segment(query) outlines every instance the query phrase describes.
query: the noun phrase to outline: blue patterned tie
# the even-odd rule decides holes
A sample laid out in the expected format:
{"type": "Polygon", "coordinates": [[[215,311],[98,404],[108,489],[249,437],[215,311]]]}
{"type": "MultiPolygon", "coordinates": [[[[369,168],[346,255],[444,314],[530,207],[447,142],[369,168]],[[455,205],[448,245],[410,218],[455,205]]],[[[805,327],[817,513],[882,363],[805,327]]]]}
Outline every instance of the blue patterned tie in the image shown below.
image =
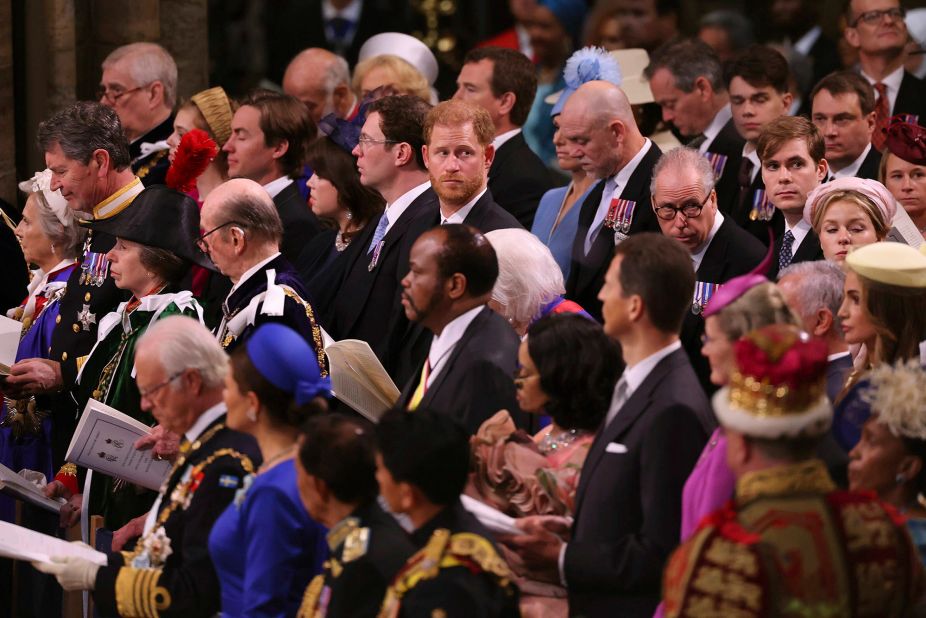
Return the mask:
{"type": "Polygon", "coordinates": [[[374,232],[374,235],[371,243],[368,249],[368,254],[374,251],[375,248],[385,235],[388,224],[388,219],[385,213],[383,213],[374,232]]]}
{"type": "Polygon", "coordinates": [[[779,255],[779,271],[782,271],[790,265],[793,259],[792,252],[793,243],[795,239],[794,236],[790,230],[787,230],[783,236],[782,240],[782,244],[779,255]]]}

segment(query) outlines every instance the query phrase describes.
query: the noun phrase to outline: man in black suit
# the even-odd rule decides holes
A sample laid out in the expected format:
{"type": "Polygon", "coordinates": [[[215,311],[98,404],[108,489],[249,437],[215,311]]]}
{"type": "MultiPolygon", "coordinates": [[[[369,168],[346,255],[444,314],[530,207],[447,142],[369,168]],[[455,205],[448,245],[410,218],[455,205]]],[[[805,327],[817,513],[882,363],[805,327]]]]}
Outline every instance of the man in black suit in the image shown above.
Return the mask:
{"type": "Polygon", "coordinates": [[[139,341],[134,364],[139,391],[149,393],[142,403],[164,429],[176,436],[183,436],[187,445],[177,458],[150,513],[125,527],[136,526],[141,536],[132,551],[109,553],[103,566],[81,558],[67,557],[35,565],[44,572],[54,574],[65,590],[90,590],[100,616],[212,616],[222,608],[219,583],[208,548],[209,534],[216,520],[229,506],[248,476],[256,473],[262,461],[255,438],[226,428],[223,395],[227,357],[204,326],[185,316],[171,316],[154,323],[139,341]],[[169,389],[169,398],[163,392],[154,397],[155,390],[169,389]]]}
{"type": "Polygon", "coordinates": [[[286,63],[301,50],[308,47],[323,48],[343,57],[352,66],[357,63],[360,49],[369,38],[378,33],[404,29],[400,22],[404,6],[390,0],[358,0],[353,2],[314,0],[285,0],[268,5],[264,13],[264,25],[266,40],[268,78],[277,83],[281,81],[286,63]]]}
{"type": "Polygon", "coordinates": [[[657,216],[662,233],[680,243],[690,254],[696,274],[696,281],[692,291],[691,311],[686,312],[681,333],[682,344],[705,392],[711,393],[715,388],[710,381],[710,368],[706,358],[701,353],[704,320],[701,314],[716,287],[735,277],[751,271],[761,262],[766,250],[760,242],[719,212],[716,192],[712,187],[713,176],[710,164],[695,149],[679,148],[668,152],[661,157],[655,168],[652,183],[652,207],[657,216]]]}
{"type": "Polygon", "coordinates": [[[845,272],[837,262],[819,260],[793,264],[779,273],[777,284],[788,305],[801,320],[805,331],[826,342],[828,347],[827,380],[827,396],[834,402],[843,389],[848,372],[852,369],[852,359],[839,326],[838,314],[843,298],[845,272]]]}
{"type": "Polygon", "coordinates": [[[222,149],[227,153],[229,178],[245,178],[261,184],[273,200],[283,225],[284,235],[280,250],[290,263],[295,263],[309,239],[319,231],[319,222],[302,197],[293,179],[300,176],[307,145],[315,137],[316,131],[305,105],[293,96],[264,90],[256,90],[243,99],[232,120],[232,134],[222,149]]]}
{"type": "Polygon", "coordinates": [[[682,487],[716,421],[677,337],[684,315],[690,308],[689,296],[695,282],[690,256],[677,242],[656,234],[639,234],[618,245],[602,291],[605,333],[619,341],[627,368],[617,384],[608,414],[585,459],[575,499],[574,521],[570,529],[567,519],[547,516],[528,517],[517,521],[526,534],[502,539],[517,551],[531,571],[564,584],[568,590],[570,615],[590,617],[651,617],[659,601],[662,570],[668,555],[679,542],[682,487]]]}
{"type": "Polygon", "coordinates": [[[730,96],[732,116],[738,133],[746,140],[738,173],[739,196],[731,217],[736,224],[748,231],[765,244],[769,244],[769,227],[776,231],[782,226],[781,217],[770,203],[760,170],[761,166],[756,150],[756,143],[765,127],[774,119],[787,115],[792,102],[792,95],[789,91],[789,69],[787,61],[781,53],[768,47],[758,45],[749,48],[726,66],[725,78],[730,96]]]}
{"type": "Polygon", "coordinates": [[[383,511],[377,500],[379,493],[376,474],[374,426],[363,420],[338,414],[327,414],[313,417],[305,424],[296,464],[298,488],[302,501],[311,517],[329,529],[327,537],[331,555],[324,565],[324,573],[316,576],[307,587],[298,616],[314,616],[318,612],[334,617],[372,617],[377,615],[388,587],[395,575],[417,548],[392,515],[383,511]]]}
{"type": "Polygon", "coordinates": [[[697,39],[668,44],[659,50],[647,68],[646,73],[654,97],[662,109],[663,119],[673,125],[683,137],[688,138],[690,147],[695,148],[711,162],[716,180],[715,187],[721,212],[730,213],[737,204],[739,193],[738,176],[745,140],[738,134],[734,125],[720,59],[711,47],[697,39]]]}
{"type": "Polygon", "coordinates": [[[494,249],[479,231],[468,225],[450,224],[435,228],[421,235],[412,247],[408,273],[402,282],[402,304],[408,319],[417,322],[433,334],[429,347],[416,372],[407,382],[397,405],[406,409],[429,407],[451,416],[464,426],[473,435],[485,420],[500,409],[518,411],[512,375],[517,367],[518,336],[508,322],[486,306],[499,271],[494,249]]]}
{"type": "Polygon", "coordinates": [[[916,124],[918,119],[926,119],[926,83],[905,70],[904,65],[906,57],[905,49],[909,36],[904,18],[905,12],[899,0],[852,0],[846,4],[845,15],[847,26],[844,32],[845,40],[858,51],[860,73],[874,88],[877,94],[876,111],[876,126],[872,139],[875,148],[880,150],[884,147],[888,120],[891,116],[902,114],[914,116],[911,120],[916,124]]]}
{"type": "Polygon", "coordinates": [[[489,170],[488,185],[497,203],[518,219],[523,228],[530,229],[541,196],[554,185],[550,174],[543,162],[528,146],[521,131],[531,109],[537,88],[536,70],[530,60],[519,51],[497,47],[480,47],[472,50],[466,55],[462,69],[457,79],[457,89],[453,98],[471,103],[484,109],[491,117],[495,130],[493,142],[495,157],[489,170]]]}
{"type": "MultiPolygon", "coordinates": [[[[842,64],[835,41],[825,34],[821,27],[819,3],[813,0],[799,0],[788,2],[769,2],[769,22],[776,35],[780,37],[777,42],[809,60],[811,72],[809,84],[816,84],[826,75],[841,68],[842,64]]],[[[799,96],[806,98],[809,92],[804,90],[799,96]]]]}
{"type": "Polygon", "coordinates": [[[792,263],[815,260],[824,258],[820,243],[809,222],[803,219],[804,207],[810,192],[826,178],[828,171],[823,138],[815,126],[807,118],[786,116],[776,119],[769,124],[758,141],[757,152],[762,164],[762,175],[769,194],[769,201],[784,219],[783,233],[776,239],[768,277],[773,280],[779,272],[792,263]]]}
{"type": "Polygon", "coordinates": [[[401,282],[408,270],[408,259],[412,244],[424,228],[413,224],[420,217],[437,219],[438,199],[431,187],[422,152],[424,120],[431,106],[413,95],[383,97],[370,105],[355,153],[361,183],[378,191],[387,203],[386,208],[376,225],[367,225],[356,241],[367,249],[355,255],[354,262],[348,268],[336,300],[330,334],[337,339],[352,338],[366,340],[377,353],[391,332],[406,329],[408,325],[400,300],[401,282]]]}
{"type": "Polygon", "coordinates": [[[341,118],[351,119],[358,113],[359,101],[351,89],[349,67],[345,59],[325,49],[319,48],[309,48],[300,52],[289,62],[283,77],[283,89],[285,93],[295,97],[304,103],[308,109],[312,121],[317,125],[321,118],[332,113],[341,118]]]}
{"type": "Polygon", "coordinates": [[[517,587],[506,563],[492,540],[492,535],[459,500],[469,477],[470,448],[467,433],[460,425],[440,411],[419,409],[412,414],[395,408],[383,416],[376,428],[377,447],[376,474],[382,498],[393,512],[406,515],[412,526],[411,540],[418,550],[402,567],[387,590],[379,616],[459,616],[487,618],[514,618],[520,616],[517,587]]]}
{"type": "Polygon", "coordinates": [[[559,118],[560,134],[565,141],[570,155],[580,161],[585,172],[603,179],[594,186],[581,205],[577,233],[573,243],[570,273],[566,286],[566,296],[579,304],[596,319],[601,320],[601,302],[598,295],[615,246],[631,235],[641,232],[658,230],[655,216],[648,206],[650,195],[649,187],[652,170],[661,153],[657,146],[641,134],[626,96],[618,87],[603,81],[594,81],[582,85],[568,99],[559,118]]]}
{"type": "Polygon", "coordinates": [[[177,66],[171,55],[157,43],[140,42],[121,46],[112,51],[102,63],[102,74],[98,92],[99,102],[113,109],[118,115],[129,146],[132,171],[147,186],[164,183],[169,165],[167,139],[173,132],[173,107],[176,102],[177,84],[177,66]]]}
{"type": "Polygon", "coordinates": [[[871,145],[871,138],[876,122],[874,90],[868,82],[854,71],[838,71],[827,76],[815,86],[811,95],[812,107],[811,120],[824,138],[826,160],[830,170],[827,180],[845,177],[857,177],[877,180],[881,153],[871,145]]]}

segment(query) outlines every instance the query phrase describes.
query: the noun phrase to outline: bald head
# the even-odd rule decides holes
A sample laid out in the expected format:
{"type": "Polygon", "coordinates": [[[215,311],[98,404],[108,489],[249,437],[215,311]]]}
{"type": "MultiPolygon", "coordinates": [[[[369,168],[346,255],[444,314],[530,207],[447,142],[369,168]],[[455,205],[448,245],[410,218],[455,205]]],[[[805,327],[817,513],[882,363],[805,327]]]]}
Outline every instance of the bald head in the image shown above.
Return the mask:
{"type": "Polygon", "coordinates": [[[350,72],[346,60],[323,48],[307,48],[294,57],[286,69],[283,80],[283,88],[285,92],[297,98],[306,105],[314,122],[318,121],[327,114],[334,113],[341,117],[346,117],[353,107],[355,100],[350,90],[350,72]]]}
{"type": "Polygon", "coordinates": [[[644,139],[637,126],[630,103],[621,89],[605,81],[593,81],[584,84],[569,97],[559,118],[560,134],[567,143],[570,155],[578,160],[585,171],[601,178],[605,178],[617,172],[640,151],[644,144],[644,139]]]}
{"type": "Polygon", "coordinates": [[[210,192],[203,205],[201,216],[205,231],[211,230],[207,223],[214,227],[232,220],[249,233],[252,239],[278,243],[282,237],[282,225],[276,208],[270,196],[260,184],[248,179],[240,178],[230,180],[220,185],[210,192]]]}

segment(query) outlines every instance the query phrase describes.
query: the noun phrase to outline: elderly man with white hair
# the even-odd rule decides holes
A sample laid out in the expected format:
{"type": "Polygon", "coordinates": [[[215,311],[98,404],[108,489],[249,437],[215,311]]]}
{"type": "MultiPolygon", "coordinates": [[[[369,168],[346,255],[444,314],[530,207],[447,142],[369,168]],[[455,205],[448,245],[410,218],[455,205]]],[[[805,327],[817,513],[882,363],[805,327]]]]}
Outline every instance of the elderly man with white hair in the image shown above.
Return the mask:
{"type": "Polygon", "coordinates": [[[103,566],[81,558],[53,556],[50,562],[33,563],[38,570],[54,575],[65,590],[91,590],[99,613],[108,616],[212,616],[220,610],[220,587],[207,547],[208,535],[216,519],[232,501],[247,475],[255,473],[262,460],[254,438],[226,428],[223,392],[228,363],[225,353],[205,327],[188,317],[172,316],[153,324],[140,339],[135,354],[136,383],[142,396],[142,404],[164,428],[183,437],[179,455],[144,523],[142,537],[131,552],[112,552],[103,566]]]}
{"type": "Polygon", "coordinates": [[[302,51],[292,59],[286,69],[283,79],[283,89],[285,93],[295,97],[305,104],[313,121],[318,124],[322,117],[332,113],[342,119],[354,119],[359,109],[359,102],[351,89],[351,76],[347,61],[342,57],[322,48],[309,48],[302,51]]]}
{"type": "Polygon", "coordinates": [[[108,55],[102,64],[102,75],[98,91],[98,98],[100,102],[116,111],[128,141],[133,170],[146,186],[164,183],[169,164],[168,155],[169,147],[166,141],[173,131],[173,116],[172,111],[176,101],[177,87],[177,66],[171,55],[159,44],[142,42],[125,45],[117,48],[108,55]]]}
{"type": "Polygon", "coordinates": [[[527,230],[512,228],[489,231],[485,236],[495,251],[498,262],[499,272],[488,303],[489,307],[506,319],[523,339],[532,324],[546,315],[557,313],[578,313],[588,318],[593,319],[581,306],[564,298],[565,288],[562,273],[548,247],[527,230]]]}
{"type": "Polygon", "coordinates": [[[794,263],[779,273],[777,284],[790,308],[800,317],[805,331],[825,341],[828,347],[826,382],[827,393],[831,401],[835,401],[842,390],[848,373],[853,367],[850,352],[842,334],[838,312],[843,300],[845,272],[838,263],[826,260],[794,263]]]}
{"type": "Polygon", "coordinates": [[[319,365],[325,375],[327,365],[323,349],[321,330],[298,273],[280,252],[283,229],[279,214],[267,191],[253,180],[239,178],[227,181],[212,191],[203,204],[200,222],[204,232],[197,241],[198,247],[210,257],[219,271],[230,279],[233,285],[223,304],[223,318],[215,333],[219,341],[228,352],[248,338],[259,325],[266,322],[280,322],[299,332],[317,353],[319,365]]]}

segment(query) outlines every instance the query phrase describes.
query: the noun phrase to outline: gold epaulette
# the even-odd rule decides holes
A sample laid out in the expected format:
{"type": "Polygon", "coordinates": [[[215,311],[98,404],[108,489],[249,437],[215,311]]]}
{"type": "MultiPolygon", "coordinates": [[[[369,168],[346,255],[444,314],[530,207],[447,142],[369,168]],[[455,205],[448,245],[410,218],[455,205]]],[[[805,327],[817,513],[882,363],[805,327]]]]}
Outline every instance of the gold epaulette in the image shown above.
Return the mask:
{"type": "Polygon", "coordinates": [[[761,565],[754,544],[737,541],[723,534],[720,529],[712,525],[704,525],[673,553],[665,569],[663,586],[664,614],[667,618],[679,616],[691,617],[728,616],[739,618],[749,618],[764,615],[767,603],[761,583],[761,565]]]}
{"type": "Polygon", "coordinates": [[[465,532],[451,535],[448,529],[438,529],[433,533],[426,546],[410,558],[406,565],[401,569],[388,589],[379,616],[395,616],[405,594],[419,583],[437,577],[440,570],[461,566],[473,571],[480,571],[495,576],[502,587],[510,586],[512,575],[507,565],[489,541],[480,535],[465,532]]]}
{"type": "Polygon", "coordinates": [[[316,608],[322,590],[324,586],[324,576],[320,574],[314,577],[307,588],[304,594],[303,599],[297,614],[297,618],[315,618],[316,614],[316,608]]]}
{"type": "Polygon", "coordinates": [[[158,618],[159,613],[169,608],[171,603],[170,593],[163,587],[158,585],[158,581],[161,574],[161,569],[141,569],[129,567],[121,567],[116,578],[115,588],[116,604],[119,615],[125,618],[158,618]]]}

